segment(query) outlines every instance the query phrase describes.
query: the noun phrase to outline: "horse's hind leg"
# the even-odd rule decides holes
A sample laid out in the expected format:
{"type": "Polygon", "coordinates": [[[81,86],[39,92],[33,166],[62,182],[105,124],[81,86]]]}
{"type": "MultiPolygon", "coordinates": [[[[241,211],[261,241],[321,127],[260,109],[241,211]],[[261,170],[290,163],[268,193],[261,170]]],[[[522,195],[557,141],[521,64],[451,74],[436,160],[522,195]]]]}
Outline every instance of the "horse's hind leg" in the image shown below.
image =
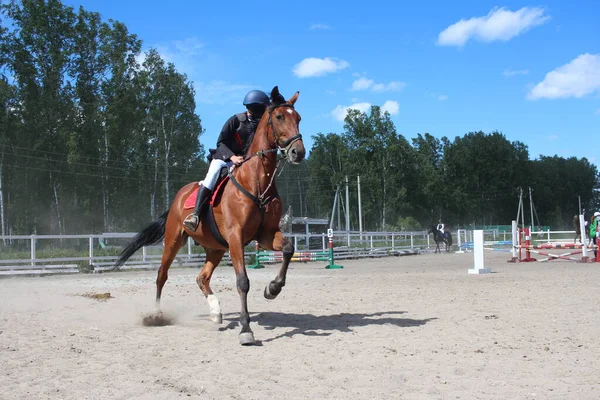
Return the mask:
{"type": "Polygon", "coordinates": [[[210,281],[215,268],[218,266],[226,251],[222,250],[206,249],[206,261],[201,271],[197,277],[196,281],[201,291],[202,291],[206,298],[210,308],[210,319],[217,323],[222,323],[222,314],[218,298],[215,296],[210,286],[210,281]]]}
{"type": "Polygon", "coordinates": [[[160,311],[160,301],[163,288],[168,278],[168,271],[179,250],[181,249],[184,241],[187,237],[179,227],[172,230],[167,228],[165,234],[164,245],[164,249],[156,282],[157,289],[156,290],[156,309],[160,311]]]}
{"type": "Polygon", "coordinates": [[[280,269],[276,278],[269,283],[265,288],[264,293],[264,297],[268,299],[275,299],[285,285],[287,272],[290,261],[295,251],[294,245],[286,238],[284,236],[281,231],[276,231],[272,233],[264,236],[259,239],[259,242],[263,248],[270,250],[283,252],[283,260],[280,269]]]}

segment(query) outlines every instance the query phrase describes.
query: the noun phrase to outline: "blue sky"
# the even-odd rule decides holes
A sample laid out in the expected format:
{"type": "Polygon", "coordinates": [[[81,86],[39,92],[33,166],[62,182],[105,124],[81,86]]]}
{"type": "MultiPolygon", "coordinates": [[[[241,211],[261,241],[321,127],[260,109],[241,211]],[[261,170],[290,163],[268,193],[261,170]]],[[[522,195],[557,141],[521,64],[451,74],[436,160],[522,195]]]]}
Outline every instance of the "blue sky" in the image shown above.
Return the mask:
{"type": "Polygon", "coordinates": [[[502,131],[510,141],[519,140],[528,145],[531,159],[546,155],[585,157],[597,165],[600,159],[600,40],[600,1],[546,1],[542,3],[470,1],[454,2],[429,1],[409,2],[392,1],[366,2],[311,1],[289,2],[214,2],[173,0],[169,2],[87,0],[64,2],[70,5],[100,12],[104,19],[118,19],[142,39],[144,50],[153,47],[193,81],[197,92],[197,110],[206,131],[201,140],[207,149],[213,146],[226,118],[244,109],[241,103],[246,92],[256,88],[268,91],[277,84],[285,98],[300,90],[296,108],[302,116],[301,130],[309,149],[312,145],[311,136],[319,133],[342,132],[344,111],[349,105],[365,111],[370,104],[382,106],[390,112],[398,132],[410,139],[425,131],[439,138],[461,136],[470,131],[502,131]]]}

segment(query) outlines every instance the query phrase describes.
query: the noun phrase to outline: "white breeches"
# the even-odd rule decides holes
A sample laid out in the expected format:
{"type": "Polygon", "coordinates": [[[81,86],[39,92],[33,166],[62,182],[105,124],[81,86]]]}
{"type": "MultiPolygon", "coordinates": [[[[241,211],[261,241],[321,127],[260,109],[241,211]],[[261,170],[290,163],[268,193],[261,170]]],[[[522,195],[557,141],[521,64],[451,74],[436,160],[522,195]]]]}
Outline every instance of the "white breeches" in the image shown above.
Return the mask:
{"type": "Polygon", "coordinates": [[[227,161],[217,159],[213,159],[210,164],[208,171],[204,180],[202,184],[204,186],[212,191],[216,184],[219,174],[220,170],[225,166],[230,167],[235,164],[231,161],[227,161]]]}

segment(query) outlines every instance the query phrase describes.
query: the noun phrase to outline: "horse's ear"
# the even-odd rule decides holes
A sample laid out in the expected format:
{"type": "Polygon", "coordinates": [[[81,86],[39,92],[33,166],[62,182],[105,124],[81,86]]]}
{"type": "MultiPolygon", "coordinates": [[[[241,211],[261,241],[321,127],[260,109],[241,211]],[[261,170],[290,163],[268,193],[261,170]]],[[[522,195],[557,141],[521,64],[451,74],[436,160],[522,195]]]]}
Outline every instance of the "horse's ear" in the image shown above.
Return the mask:
{"type": "Polygon", "coordinates": [[[286,102],[283,96],[279,93],[278,86],[276,86],[272,89],[271,94],[271,100],[273,104],[278,105],[283,104],[286,102]]]}
{"type": "Polygon", "coordinates": [[[292,105],[294,105],[297,100],[297,99],[299,95],[299,91],[298,91],[287,101],[292,105]]]}

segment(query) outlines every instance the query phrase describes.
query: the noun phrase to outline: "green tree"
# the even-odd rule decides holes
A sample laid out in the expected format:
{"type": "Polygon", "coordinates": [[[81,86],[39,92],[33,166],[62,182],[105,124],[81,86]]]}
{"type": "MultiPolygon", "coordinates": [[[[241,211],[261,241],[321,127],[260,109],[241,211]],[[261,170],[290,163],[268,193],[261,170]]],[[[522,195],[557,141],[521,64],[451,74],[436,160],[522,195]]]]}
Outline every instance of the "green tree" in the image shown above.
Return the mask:
{"type": "Polygon", "coordinates": [[[516,188],[524,185],[528,161],[528,149],[522,142],[509,142],[504,135],[498,132],[487,134],[480,131],[469,133],[461,138],[457,136],[453,142],[446,142],[444,152],[444,163],[447,170],[444,179],[447,206],[442,217],[447,222],[457,223],[461,225],[474,223],[483,225],[505,223],[515,217],[516,201],[509,201],[516,198],[516,188]]]}
{"type": "Polygon", "coordinates": [[[63,232],[64,219],[62,215],[64,162],[54,156],[64,149],[73,123],[72,85],[64,76],[69,66],[73,43],[72,30],[75,17],[72,8],[63,6],[58,0],[25,0],[21,2],[12,1],[1,6],[2,11],[14,24],[14,29],[2,37],[2,46],[8,69],[14,78],[18,101],[21,106],[21,125],[18,144],[20,149],[30,149],[34,152],[20,151],[15,155],[21,171],[18,181],[23,182],[25,187],[15,193],[17,202],[21,204],[25,212],[17,224],[30,231],[63,232]],[[51,209],[50,213],[44,211],[51,209]]]}
{"type": "Polygon", "coordinates": [[[153,217],[157,214],[159,194],[159,188],[163,192],[161,209],[169,208],[174,191],[172,174],[176,171],[179,176],[190,169],[197,157],[202,156],[204,152],[199,140],[202,130],[200,118],[195,114],[195,90],[185,75],[178,73],[172,63],[165,64],[157,51],[152,48],[147,54],[143,65],[144,69],[140,74],[140,81],[142,85],[142,103],[145,107],[145,114],[143,122],[144,130],[148,138],[149,150],[155,161],[153,189],[151,197],[151,206],[153,217]]]}

